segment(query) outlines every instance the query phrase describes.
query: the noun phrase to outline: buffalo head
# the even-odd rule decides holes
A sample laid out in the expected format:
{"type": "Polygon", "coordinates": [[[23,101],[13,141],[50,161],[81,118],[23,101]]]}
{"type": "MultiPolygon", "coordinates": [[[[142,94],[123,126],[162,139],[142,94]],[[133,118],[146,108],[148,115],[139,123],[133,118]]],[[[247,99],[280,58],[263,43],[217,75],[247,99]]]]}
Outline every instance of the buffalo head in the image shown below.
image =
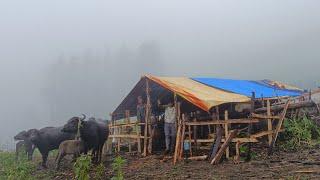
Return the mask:
{"type": "Polygon", "coordinates": [[[14,135],[14,140],[18,141],[19,140],[26,140],[28,138],[28,134],[27,131],[23,131],[19,132],[15,137],[14,135]]]}
{"type": "Polygon", "coordinates": [[[86,117],[83,113],[83,118],[77,117],[73,117],[70,119],[68,121],[64,126],[62,130],[63,132],[76,133],[77,133],[78,127],[79,122],[82,122],[86,117]]]}

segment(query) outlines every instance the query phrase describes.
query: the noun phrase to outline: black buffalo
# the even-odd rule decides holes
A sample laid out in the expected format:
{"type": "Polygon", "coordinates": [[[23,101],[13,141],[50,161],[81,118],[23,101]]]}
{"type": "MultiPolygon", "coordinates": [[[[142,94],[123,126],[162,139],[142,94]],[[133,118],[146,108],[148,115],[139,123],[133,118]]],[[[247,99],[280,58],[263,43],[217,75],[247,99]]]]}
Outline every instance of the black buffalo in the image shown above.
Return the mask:
{"type": "Polygon", "coordinates": [[[47,158],[50,151],[59,148],[60,143],[66,140],[70,140],[75,138],[75,134],[73,133],[62,132],[63,127],[46,127],[39,130],[33,129],[28,131],[28,133],[30,137],[31,142],[38,148],[42,156],[42,165],[45,169],[47,167],[46,164],[47,158]]]}
{"type": "Polygon", "coordinates": [[[16,160],[18,160],[19,153],[23,150],[24,150],[28,158],[28,160],[32,160],[32,157],[35,147],[31,141],[30,140],[29,135],[27,131],[22,131],[15,136],[14,135],[14,140],[19,141],[16,145],[16,160]]]}
{"type": "Polygon", "coordinates": [[[84,121],[85,117],[85,115],[84,114],[84,118],[76,117],[71,118],[64,126],[63,130],[64,132],[77,133],[78,129],[78,125],[80,121],[80,124],[79,129],[81,140],[84,141],[87,146],[88,149],[93,151],[93,161],[96,162],[100,162],[101,160],[103,146],[108,137],[109,133],[109,128],[108,130],[107,124],[101,121],[96,121],[95,119],[91,119],[87,121],[84,121]]]}

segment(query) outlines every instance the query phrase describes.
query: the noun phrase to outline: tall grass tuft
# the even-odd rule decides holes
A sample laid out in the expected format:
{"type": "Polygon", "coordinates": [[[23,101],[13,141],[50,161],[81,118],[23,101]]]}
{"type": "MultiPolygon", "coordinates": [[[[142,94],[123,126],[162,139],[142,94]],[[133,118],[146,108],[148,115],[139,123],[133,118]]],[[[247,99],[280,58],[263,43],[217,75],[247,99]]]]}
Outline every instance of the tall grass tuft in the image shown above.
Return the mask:
{"type": "Polygon", "coordinates": [[[74,167],[75,179],[80,180],[89,180],[90,178],[89,172],[92,164],[91,161],[91,156],[87,155],[83,155],[79,157],[78,157],[74,165],[74,167]]]}
{"type": "Polygon", "coordinates": [[[114,180],[123,180],[124,178],[122,170],[122,167],[126,161],[120,156],[117,156],[112,164],[113,171],[115,172],[115,176],[110,179],[114,180]]]}

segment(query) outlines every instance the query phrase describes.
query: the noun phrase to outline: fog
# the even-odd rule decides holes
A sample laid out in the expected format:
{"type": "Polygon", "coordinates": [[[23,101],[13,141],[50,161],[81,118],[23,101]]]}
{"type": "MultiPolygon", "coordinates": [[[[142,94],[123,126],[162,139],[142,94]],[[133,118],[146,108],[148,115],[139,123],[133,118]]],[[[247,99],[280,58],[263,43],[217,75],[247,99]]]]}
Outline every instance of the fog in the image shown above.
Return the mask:
{"type": "Polygon", "coordinates": [[[319,86],[320,44],[320,22],[319,1],[270,1],[121,1],[104,1],[96,0],[86,1],[72,0],[66,1],[58,0],[54,1],[32,0],[26,1],[0,0],[0,110],[0,144],[11,146],[13,134],[25,129],[61,125],[71,117],[83,113],[88,115],[106,119],[144,73],[169,76],[205,76],[244,79],[271,79],[283,81],[307,89],[319,86]]]}

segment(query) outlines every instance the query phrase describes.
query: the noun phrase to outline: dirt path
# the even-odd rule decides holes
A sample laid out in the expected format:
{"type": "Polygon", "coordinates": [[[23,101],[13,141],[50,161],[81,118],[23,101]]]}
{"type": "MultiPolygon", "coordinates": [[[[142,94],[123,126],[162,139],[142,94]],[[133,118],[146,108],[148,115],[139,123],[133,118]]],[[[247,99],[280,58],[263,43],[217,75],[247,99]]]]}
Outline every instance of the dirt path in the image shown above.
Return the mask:
{"type": "MultiPolygon", "coordinates": [[[[160,162],[161,156],[154,155],[143,158],[138,158],[137,156],[123,155],[126,160],[126,165],[122,168],[126,179],[206,179],[285,179],[320,179],[320,148],[315,148],[313,149],[306,149],[298,152],[292,153],[279,152],[270,157],[266,156],[266,152],[259,152],[260,156],[249,162],[243,162],[239,164],[235,164],[230,160],[214,166],[207,161],[193,161],[188,163],[184,162],[180,162],[174,167],[171,159],[166,162],[160,162]],[[316,170],[319,172],[305,173],[296,172],[302,170],[316,170]]],[[[72,179],[72,163],[68,160],[63,160],[61,171],[57,172],[53,170],[53,159],[49,159],[49,170],[39,170],[35,177],[39,179],[44,179],[52,177],[48,179],[72,179]]],[[[105,164],[106,166],[105,179],[110,179],[113,175],[111,164],[114,157],[108,156],[105,164]]],[[[90,176],[94,178],[94,169],[90,176]]]]}
{"type": "Polygon", "coordinates": [[[314,179],[320,179],[320,149],[310,149],[295,153],[286,153],[282,152],[269,157],[263,155],[250,162],[244,162],[239,164],[235,164],[231,161],[225,161],[218,165],[212,166],[206,161],[181,162],[174,166],[173,166],[171,161],[161,163],[158,156],[151,156],[144,158],[137,159],[133,157],[128,157],[128,163],[124,168],[125,175],[126,179],[283,179],[295,179],[299,177],[301,178],[314,179]],[[296,172],[302,170],[316,170],[319,172],[311,173],[302,173],[296,172]]]}

